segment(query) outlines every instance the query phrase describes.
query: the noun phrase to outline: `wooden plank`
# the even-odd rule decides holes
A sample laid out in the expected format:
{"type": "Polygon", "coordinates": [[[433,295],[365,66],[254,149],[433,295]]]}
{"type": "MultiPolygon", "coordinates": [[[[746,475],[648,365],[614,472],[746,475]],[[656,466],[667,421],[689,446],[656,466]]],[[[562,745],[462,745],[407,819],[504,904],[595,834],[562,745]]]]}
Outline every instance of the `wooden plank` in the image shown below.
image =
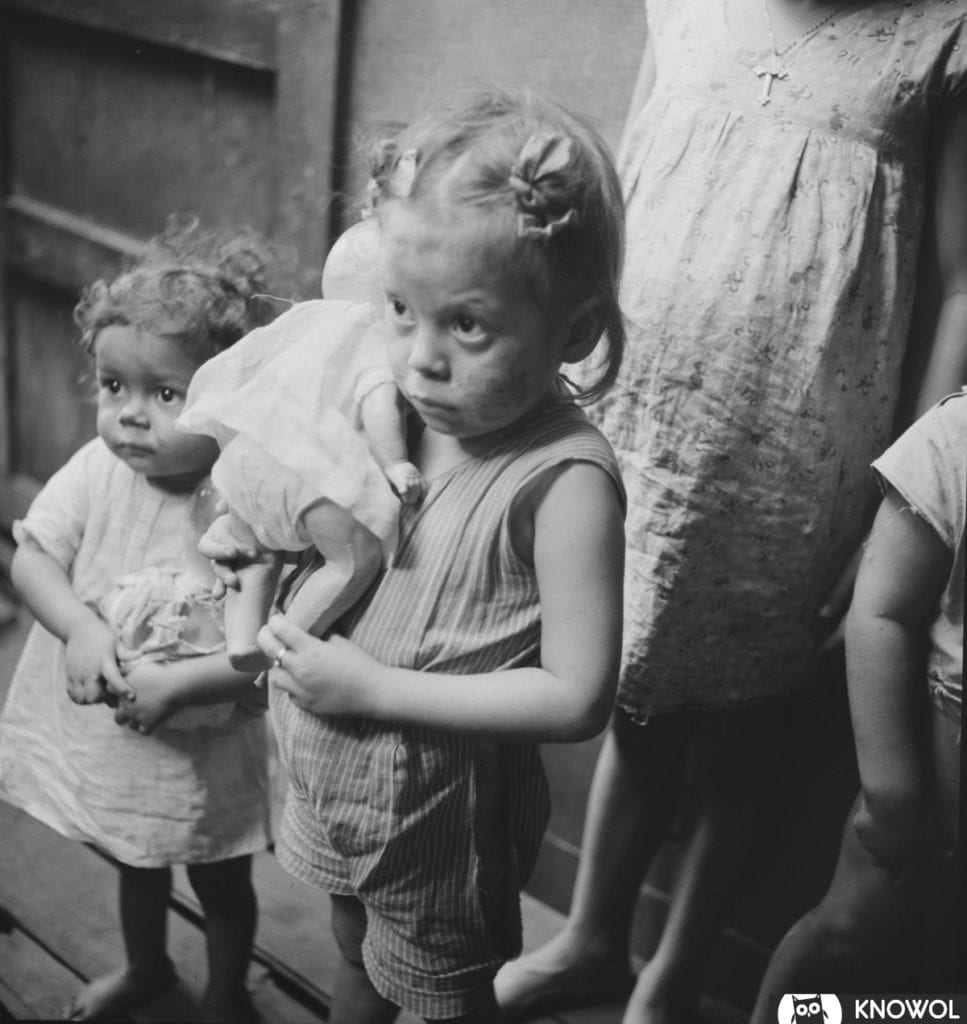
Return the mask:
{"type": "Polygon", "coordinates": [[[8,265],[31,277],[76,293],[85,285],[101,277],[114,275],[122,258],[136,256],[143,248],[142,242],[126,234],[25,196],[6,197],[3,203],[4,228],[6,237],[5,258],[8,265]]]}
{"type": "Polygon", "coordinates": [[[32,938],[23,931],[15,920],[8,919],[0,932],[0,972],[0,1004],[21,1020],[59,1019],[81,980],[32,938]]]}
{"type": "Polygon", "coordinates": [[[198,54],[236,65],[261,70],[273,70],[276,65],[273,4],[254,0],[164,0],[163,4],[152,0],[0,0],[0,9],[60,21],[90,29],[118,34],[198,54]]]}
{"type": "Polygon", "coordinates": [[[277,25],[277,48],[279,63],[276,98],[276,143],[274,239],[294,248],[300,257],[297,288],[301,297],[319,297],[322,262],[330,244],[333,191],[334,141],[338,103],[339,57],[343,3],[338,0],[303,0],[285,5],[279,11],[277,25]]]}

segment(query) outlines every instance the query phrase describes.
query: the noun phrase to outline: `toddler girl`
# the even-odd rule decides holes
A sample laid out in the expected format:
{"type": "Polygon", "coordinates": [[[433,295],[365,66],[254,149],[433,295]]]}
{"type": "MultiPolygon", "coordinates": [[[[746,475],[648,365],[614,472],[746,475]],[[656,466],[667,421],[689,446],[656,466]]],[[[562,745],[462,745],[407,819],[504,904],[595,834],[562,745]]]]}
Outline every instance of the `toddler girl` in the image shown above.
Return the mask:
{"type": "Polygon", "coordinates": [[[954,991],[958,980],[952,913],[956,913],[954,859],[958,830],[963,659],[965,526],[967,519],[967,394],[960,392],[931,409],[873,463],[886,491],[860,565],[846,627],[848,683],[862,789],[845,828],[836,872],[822,903],[792,927],[776,950],[763,981],[752,1021],[771,1021],[770,1001],[786,991],[954,991]],[[936,939],[946,934],[946,947],[936,939]]]}
{"type": "Polygon", "coordinates": [[[327,261],[323,279],[327,299],[300,303],[203,366],[194,378],[178,428],[214,435],[222,451],[213,469],[213,480],[229,507],[228,519],[215,525],[212,538],[248,547],[257,557],[240,574],[241,587],[226,594],[226,636],[231,664],[241,670],[258,670],[266,665],[255,638],[273,602],[282,561],[276,552],[316,548],[321,566],[305,580],[285,613],[302,629],[321,634],[371,583],[382,561],[391,556],[396,544],[399,503],[389,484],[405,503],[419,499],[422,481],[406,455],[402,401],[390,374],[381,336],[374,326],[372,308],[376,221],[362,220],[337,241],[327,261]],[[356,522],[367,529],[353,532],[356,522]]]}
{"type": "Polygon", "coordinates": [[[90,286],[74,312],[97,380],[97,437],[85,445],[50,479],[15,530],[14,582],[37,619],[18,664],[0,723],[0,795],[69,838],[93,844],[119,861],[121,925],[128,965],[83,987],[68,1010],[69,1019],[112,1018],[154,998],[176,981],[164,944],[171,864],[183,863],[204,912],[209,967],[205,1019],[237,1022],[253,1018],[245,981],[257,917],[250,876],[251,855],[269,845],[266,721],[238,701],[252,692],[251,677],[234,672],[206,625],[190,632],[204,653],[162,661],[146,656],[152,627],[149,615],[124,646],[97,609],[101,606],[118,624],[132,621],[120,597],[126,578],[153,570],[174,590],[182,589],[184,619],[198,623],[197,576],[184,540],[216,454],[214,441],[174,430],[192,375],[203,361],[253,328],[266,265],[260,242],[246,236],[216,238],[191,223],[173,225],[129,271],[90,286]],[[231,706],[203,728],[173,728],[179,713],[231,706]]]}
{"type": "Polygon", "coordinates": [[[624,332],[615,290],[622,257],[622,207],[614,171],[602,141],[585,123],[547,100],[485,93],[452,110],[435,110],[403,132],[375,161],[372,191],[380,233],[381,324],[396,384],[420,417],[409,437],[409,456],[427,483],[423,503],[403,508],[397,554],[365,597],[323,641],[276,615],[260,633],[260,646],[279,668],[269,673],[274,719],[290,781],[278,855],[289,872],[333,894],[333,926],[341,954],[330,1019],[333,1024],[391,1021],[400,1007],[433,1020],[497,1022],[492,976],[520,947],[519,891],[533,866],[548,813],[546,788],[537,743],[589,738],[607,721],[619,653],[623,550],[622,487],[609,446],[580,409],[559,374],[562,364],[584,359],[606,335],[601,374],[580,397],[590,401],[608,388],[620,361],[624,332]]]}

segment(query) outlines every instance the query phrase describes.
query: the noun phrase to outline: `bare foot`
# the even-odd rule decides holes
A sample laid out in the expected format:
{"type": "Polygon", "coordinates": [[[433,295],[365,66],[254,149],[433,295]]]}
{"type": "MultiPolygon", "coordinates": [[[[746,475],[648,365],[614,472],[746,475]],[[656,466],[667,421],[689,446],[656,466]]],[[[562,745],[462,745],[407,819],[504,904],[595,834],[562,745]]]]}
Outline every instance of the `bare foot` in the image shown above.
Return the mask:
{"type": "Polygon", "coordinates": [[[245,990],[234,997],[223,1002],[207,996],[203,1004],[203,1024],[255,1024],[260,1020],[254,1004],[249,993],[245,990]]]}
{"type": "Polygon", "coordinates": [[[575,959],[553,939],[544,946],[504,965],[494,981],[497,1000],[507,1021],[520,1021],[557,1009],[604,1002],[630,991],[635,981],[625,958],[600,957],[575,959]]]}
{"type": "Polygon", "coordinates": [[[677,1024],[699,1020],[697,987],[694,982],[679,989],[675,984],[663,978],[655,960],[650,960],[639,974],[634,990],[628,1003],[621,1024],[677,1024]]]}
{"type": "Polygon", "coordinates": [[[103,1020],[123,1014],[153,1001],[174,985],[177,979],[173,970],[169,965],[167,970],[156,975],[146,976],[135,974],[132,970],[124,968],[92,980],[74,996],[64,1013],[64,1020],[83,1021],[103,1020]]]}

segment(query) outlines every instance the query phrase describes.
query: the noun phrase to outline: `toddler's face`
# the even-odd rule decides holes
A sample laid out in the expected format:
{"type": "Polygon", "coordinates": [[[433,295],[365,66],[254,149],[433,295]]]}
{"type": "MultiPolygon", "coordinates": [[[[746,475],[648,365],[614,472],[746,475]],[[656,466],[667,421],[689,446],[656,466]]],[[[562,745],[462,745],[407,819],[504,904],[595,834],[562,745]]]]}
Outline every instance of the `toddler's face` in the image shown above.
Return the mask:
{"type": "Polygon", "coordinates": [[[183,409],[188,386],[199,363],[173,340],[124,325],[113,325],[100,330],[95,345],[95,370],[98,384],[97,413],[97,431],[112,452],[132,469],[170,490],[190,490],[209,471],[217,454],[217,446],[211,437],[183,433],[175,429],[174,421],[183,409]]]}
{"type": "Polygon", "coordinates": [[[472,211],[448,211],[448,218],[428,216],[426,211],[393,203],[386,208],[382,223],[380,273],[384,298],[383,311],[390,360],[398,386],[431,430],[458,438],[483,438],[518,421],[552,392],[567,338],[567,316],[539,309],[525,282],[509,270],[492,241],[488,244],[486,214],[472,211]]]}

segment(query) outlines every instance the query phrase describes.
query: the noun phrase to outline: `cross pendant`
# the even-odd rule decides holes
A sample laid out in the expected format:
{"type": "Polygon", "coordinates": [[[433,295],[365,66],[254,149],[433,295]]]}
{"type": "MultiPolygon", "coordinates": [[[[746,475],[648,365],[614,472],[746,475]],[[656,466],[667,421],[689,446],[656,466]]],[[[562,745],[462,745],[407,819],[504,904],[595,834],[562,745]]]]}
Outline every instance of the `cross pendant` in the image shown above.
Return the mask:
{"type": "Polygon", "coordinates": [[[762,89],[759,96],[759,101],[762,106],[769,105],[772,82],[777,79],[782,80],[788,78],[788,72],[777,56],[773,55],[768,58],[765,64],[757,64],[753,69],[754,73],[759,77],[763,78],[762,89]]]}

